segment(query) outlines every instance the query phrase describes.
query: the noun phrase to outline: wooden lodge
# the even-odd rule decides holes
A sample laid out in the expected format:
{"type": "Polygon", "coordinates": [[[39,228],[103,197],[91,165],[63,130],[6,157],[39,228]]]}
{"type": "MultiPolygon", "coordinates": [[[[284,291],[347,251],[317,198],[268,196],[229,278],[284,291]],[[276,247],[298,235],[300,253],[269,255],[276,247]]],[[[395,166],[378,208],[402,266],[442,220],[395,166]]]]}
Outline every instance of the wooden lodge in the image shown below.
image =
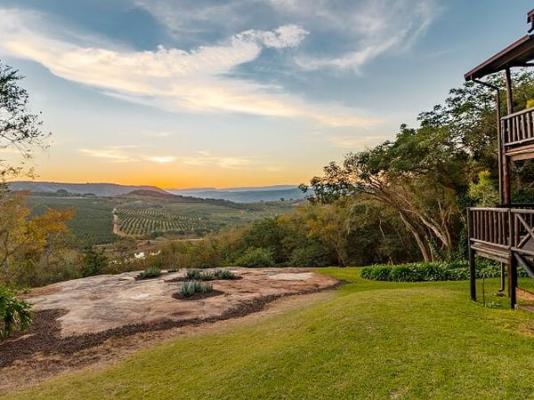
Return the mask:
{"type": "Polygon", "coordinates": [[[501,290],[504,291],[507,284],[511,307],[515,308],[518,283],[517,274],[518,265],[522,266],[533,279],[534,277],[534,204],[514,204],[511,197],[510,176],[510,166],[516,161],[534,159],[534,107],[515,112],[513,98],[513,84],[511,70],[515,68],[534,67],[534,34],[530,34],[534,29],[534,9],[528,15],[528,21],[531,25],[530,32],[464,75],[466,80],[487,86],[495,91],[497,101],[499,180],[500,205],[494,208],[469,208],[468,213],[468,235],[470,274],[471,278],[470,283],[471,298],[476,301],[476,257],[484,257],[501,263],[501,290]],[[507,115],[500,116],[500,102],[501,94],[499,88],[480,80],[494,73],[503,73],[505,78],[507,115]]]}

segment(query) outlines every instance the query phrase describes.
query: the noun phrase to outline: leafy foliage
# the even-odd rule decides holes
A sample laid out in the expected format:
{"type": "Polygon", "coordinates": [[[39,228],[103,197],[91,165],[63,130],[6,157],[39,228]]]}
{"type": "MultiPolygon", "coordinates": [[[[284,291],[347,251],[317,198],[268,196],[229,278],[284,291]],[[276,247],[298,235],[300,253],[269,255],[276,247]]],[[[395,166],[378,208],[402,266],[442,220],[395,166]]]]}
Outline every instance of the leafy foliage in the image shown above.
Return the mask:
{"type": "MultiPolygon", "coordinates": [[[[19,85],[19,82],[22,78],[18,71],[4,64],[0,61],[0,149],[11,147],[18,149],[23,157],[27,159],[31,156],[32,145],[42,145],[45,137],[48,136],[41,131],[42,122],[39,114],[33,114],[28,110],[29,96],[26,90],[19,85]]],[[[15,175],[20,172],[21,167],[9,166],[0,159],[0,180],[5,179],[9,175],[15,175]]]]}
{"type": "Polygon", "coordinates": [[[264,248],[248,248],[243,255],[236,260],[236,264],[240,266],[247,267],[271,267],[275,265],[275,262],[273,256],[272,251],[264,248]]]}
{"type": "Polygon", "coordinates": [[[109,264],[109,261],[106,255],[101,251],[96,250],[92,247],[88,247],[85,251],[83,255],[82,262],[82,268],[81,272],[84,277],[92,276],[102,274],[109,264]]]}
{"type": "MultiPolygon", "coordinates": [[[[381,144],[372,149],[347,155],[342,164],[331,163],[324,168],[323,176],[313,178],[308,186],[302,186],[303,190],[311,192],[311,201],[321,204],[332,204],[340,199],[364,195],[368,196],[395,213],[404,226],[404,231],[410,235],[417,246],[421,257],[426,261],[454,257],[464,245],[463,234],[465,227],[465,208],[476,203],[489,204],[495,202],[495,176],[488,175],[485,171],[497,171],[495,106],[504,107],[504,103],[496,105],[494,91],[484,86],[467,83],[461,88],[453,89],[443,105],[437,105],[430,111],[421,113],[419,117],[420,125],[414,129],[402,124],[395,139],[381,144]]],[[[523,72],[515,76],[515,92],[516,110],[522,109],[534,93],[534,74],[523,72]]],[[[519,188],[529,187],[524,182],[532,182],[534,169],[531,163],[518,163],[515,173],[515,197],[532,198],[531,189],[521,192],[519,188]]],[[[491,83],[502,88],[504,82],[499,78],[493,78],[491,83]]]]}
{"type": "Polygon", "coordinates": [[[4,339],[17,331],[21,331],[27,328],[31,323],[31,307],[27,302],[17,299],[11,291],[0,285],[0,340],[4,339]]]}
{"type": "MultiPolygon", "coordinates": [[[[361,276],[366,279],[381,281],[412,282],[429,281],[450,281],[465,280],[469,279],[469,271],[467,263],[464,261],[452,262],[414,263],[399,265],[376,265],[362,268],[361,272],[361,276]]],[[[494,278],[500,276],[500,267],[494,263],[489,261],[480,262],[476,272],[478,278],[494,278]]],[[[521,269],[518,271],[521,276],[526,276],[526,272],[521,269]]]]}

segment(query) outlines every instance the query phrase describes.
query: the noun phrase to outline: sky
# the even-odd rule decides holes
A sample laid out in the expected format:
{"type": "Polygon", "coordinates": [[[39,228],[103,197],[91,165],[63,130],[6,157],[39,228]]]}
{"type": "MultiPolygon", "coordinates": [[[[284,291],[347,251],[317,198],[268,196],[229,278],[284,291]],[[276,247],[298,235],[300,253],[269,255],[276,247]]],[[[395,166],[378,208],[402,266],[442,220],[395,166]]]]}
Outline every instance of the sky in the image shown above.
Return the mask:
{"type": "MultiPolygon", "coordinates": [[[[464,73],[527,32],[526,15],[533,5],[527,0],[161,0],[0,0],[0,59],[26,76],[22,84],[30,93],[32,111],[41,111],[45,131],[53,132],[47,149],[36,151],[31,164],[39,180],[70,182],[111,182],[125,184],[149,184],[169,188],[257,186],[306,182],[332,160],[342,160],[346,153],[360,151],[394,137],[401,124],[417,125],[417,115],[443,101],[449,90],[462,84],[464,73]]],[[[0,159],[16,162],[18,155],[11,149],[0,149],[0,159]]]]}

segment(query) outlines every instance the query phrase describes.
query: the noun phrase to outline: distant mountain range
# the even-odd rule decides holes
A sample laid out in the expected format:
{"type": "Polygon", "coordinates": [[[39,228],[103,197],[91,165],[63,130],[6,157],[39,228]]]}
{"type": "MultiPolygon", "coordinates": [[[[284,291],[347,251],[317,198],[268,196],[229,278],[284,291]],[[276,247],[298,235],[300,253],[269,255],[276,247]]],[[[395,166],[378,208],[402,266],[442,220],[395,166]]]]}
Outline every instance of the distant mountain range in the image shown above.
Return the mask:
{"type": "Polygon", "coordinates": [[[224,200],[239,203],[249,203],[284,200],[301,200],[305,197],[298,187],[290,185],[280,185],[260,187],[240,187],[224,189],[208,188],[176,189],[170,189],[164,190],[156,186],[142,185],[122,185],[110,183],[71,183],[28,181],[9,182],[9,189],[16,191],[26,191],[42,193],[56,193],[59,191],[65,191],[71,194],[91,194],[101,197],[107,197],[122,196],[137,192],[137,194],[149,191],[153,195],[157,192],[164,196],[170,194],[205,199],[224,200]]]}
{"type": "Polygon", "coordinates": [[[210,188],[190,189],[167,189],[169,192],[180,195],[190,196],[208,199],[219,199],[242,203],[250,203],[264,201],[278,201],[282,199],[289,200],[301,200],[306,197],[298,187],[289,185],[275,185],[277,186],[255,187],[243,187],[223,189],[210,188]]]}
{"type": "Polygon", "coordinates": [[[58,191],[66,191],[73,194],[93,194],[100,197],[109,197],[125,195],[133,191],[142,190],[164,193],[169,193],[155,186],[140,185],[142,186],[127,185],[123,185],[108,183],[68,183],[50,182],[28,181],[17,181],[8,183],[10,189],[16,191],[26,191],[44,193],[54,193],[58,191]]]}

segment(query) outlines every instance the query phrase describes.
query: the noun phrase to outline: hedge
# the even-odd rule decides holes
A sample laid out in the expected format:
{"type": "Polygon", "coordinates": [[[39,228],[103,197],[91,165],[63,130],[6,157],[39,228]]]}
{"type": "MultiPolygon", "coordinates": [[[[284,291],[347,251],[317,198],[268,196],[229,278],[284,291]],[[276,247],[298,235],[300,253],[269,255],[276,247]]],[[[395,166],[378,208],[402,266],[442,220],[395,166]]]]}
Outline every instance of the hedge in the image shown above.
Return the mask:
{"type": "MultiPolygon", "coordinates": [[[[452,281],[465,280],[469,279],[469,269],[466,261],[453,261],[449,262],[429,262],[413,263],[397,265],[376,265],[362,268],[361,275],[365,279],[381,281],[411,282],[434,281],[452,281]]],[[[479,261],[476,272],[477,278],[492,278],[500,276],[500,266],[496,263],[483,261],[479,261]]],[[[525,272],[520,267],[517,273],[521,276],[526,276],[525,272]]]]}

